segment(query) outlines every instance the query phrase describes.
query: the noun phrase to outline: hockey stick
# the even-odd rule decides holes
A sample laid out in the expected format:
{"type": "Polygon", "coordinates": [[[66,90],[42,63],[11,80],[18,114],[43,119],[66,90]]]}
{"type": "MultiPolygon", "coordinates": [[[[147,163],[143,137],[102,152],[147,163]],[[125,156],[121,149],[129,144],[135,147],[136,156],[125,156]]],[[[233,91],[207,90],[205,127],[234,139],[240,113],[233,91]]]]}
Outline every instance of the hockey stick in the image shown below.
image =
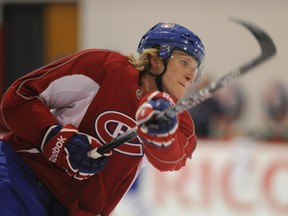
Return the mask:
{"type": "MultiPolygon", "coordinates": [[[[261,49],[260,55],[239,67],[235,69],[223,76],[219,79],[211,83],[206,87],[201,89],[196,93],[186,98],[181,99],[174,105],[165,110],[158,116],[155,118],[165,118],[165,116],[172,116],[177,115],[191,108],[213,96],[216,91],[224,87],[233,81],[237,79],[258,65],[264,62],[276,54],[276,48],[272,40],[269,35],[255,25],[242,21],[235,19],[231,19],[234,21],[242,25],[248,29],[254,36],[259,44],[261,49]]],[[[103,154],[128,141],[136,137],[137,135],[137,126],[131,129],[130,129],[116,138],[112,140],[104,145],[90,152],[90,156],[93,157],[93,155],[103,154]]]]}

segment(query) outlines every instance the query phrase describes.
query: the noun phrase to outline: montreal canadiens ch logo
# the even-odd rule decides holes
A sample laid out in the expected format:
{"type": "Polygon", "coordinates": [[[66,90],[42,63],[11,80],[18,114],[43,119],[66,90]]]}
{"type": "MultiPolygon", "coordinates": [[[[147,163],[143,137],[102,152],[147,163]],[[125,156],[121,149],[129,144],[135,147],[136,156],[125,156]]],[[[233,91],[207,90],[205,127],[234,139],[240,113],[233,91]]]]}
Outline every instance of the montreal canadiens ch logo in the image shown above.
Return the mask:
{"type": "MultiPolygon", "coordinates": [[[[114,111],[107,111],[105,112],[104,112],[98,116],[95,122],[95,129],[96,133],[100,140],[104,143],[108,142],[127,131],[129,129],[135,126],[136,124],[134,120],[128,116],[122,113],[114,111]]],[[[114,149],[116,151],[122,154],[133,156],[143,156],[143,148],[141,140],[137,137],[134,139],[130,140],[130,141],[123,144],[114,149]]]]}

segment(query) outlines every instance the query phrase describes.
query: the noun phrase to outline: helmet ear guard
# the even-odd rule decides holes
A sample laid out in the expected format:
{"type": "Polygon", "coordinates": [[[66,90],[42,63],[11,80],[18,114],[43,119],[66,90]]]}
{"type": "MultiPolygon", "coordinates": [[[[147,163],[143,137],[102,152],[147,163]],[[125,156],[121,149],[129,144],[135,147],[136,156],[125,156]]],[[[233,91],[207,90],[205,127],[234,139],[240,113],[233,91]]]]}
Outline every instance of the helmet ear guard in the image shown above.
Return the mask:
{"type": "Polygon", "coordinates": [[[162,59],[168,59],[171,55],[172,53],[170,45],[166,44],[162,44],[161,46],[160,44],[159,51],[159,57],[162,59]]]}

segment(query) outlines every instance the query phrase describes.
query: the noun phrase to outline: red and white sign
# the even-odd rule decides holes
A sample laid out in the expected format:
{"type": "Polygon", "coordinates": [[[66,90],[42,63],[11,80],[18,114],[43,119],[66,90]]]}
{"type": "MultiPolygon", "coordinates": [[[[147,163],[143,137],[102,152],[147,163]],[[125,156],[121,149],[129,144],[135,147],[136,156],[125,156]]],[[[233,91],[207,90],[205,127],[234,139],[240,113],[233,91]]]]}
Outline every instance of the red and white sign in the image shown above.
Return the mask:
{"type": "Polygon", "coordinates": [[[262,143],[254,142],[246,138],[240,138],[228,142],[220,141],[209,141],[199,140],[198,145],[191,161],[181,170],[177,172],[160,172],[152,168],[145,168],[140,177],[139,182],[138,189],[132,193],[128,193],[123,202],[119,207],[119,212],[121,212],[121,205],[125,202],[125,209],[129,212],[137,211],[134,216],[149,215],[140,211],[149,211],[151,216],[174,216],[178,215],[185,216],[232,216],[269,216],[288,215],[288,145],[282,144],[262,143]],[[127,203],[131,204],[127,210],[127,203]]]}

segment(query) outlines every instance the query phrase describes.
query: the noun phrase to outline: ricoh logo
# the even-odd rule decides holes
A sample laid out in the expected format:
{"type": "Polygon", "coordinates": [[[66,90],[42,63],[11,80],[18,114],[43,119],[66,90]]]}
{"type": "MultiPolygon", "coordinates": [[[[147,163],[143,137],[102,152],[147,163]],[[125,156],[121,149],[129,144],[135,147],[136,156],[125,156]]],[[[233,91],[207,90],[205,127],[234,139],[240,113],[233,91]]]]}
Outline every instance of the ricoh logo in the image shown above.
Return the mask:
{"type": "Polygon", "coordinates": [[[59,137],[57,137],[57,141],[55,145],[52,149],[52,151],[51,155],[49,159],[50,161],[56,163],[60,150],[63,146],[64,143],[67,138],[62,137],[62,135],[59,137]]]}

